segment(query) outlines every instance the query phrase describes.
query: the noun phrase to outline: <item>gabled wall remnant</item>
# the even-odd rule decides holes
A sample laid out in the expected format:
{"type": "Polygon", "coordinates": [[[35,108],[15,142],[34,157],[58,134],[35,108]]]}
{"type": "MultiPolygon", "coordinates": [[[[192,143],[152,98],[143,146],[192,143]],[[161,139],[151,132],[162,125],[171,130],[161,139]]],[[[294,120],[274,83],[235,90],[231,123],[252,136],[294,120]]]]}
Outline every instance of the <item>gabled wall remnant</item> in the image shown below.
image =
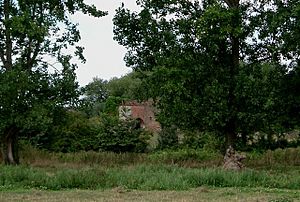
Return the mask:
{"type": "Polygon", "coordinates": [[[152,101],[147,101],[139,103],[140,102],[134,101],[127,101],[122,104],[119,108],[119,115],[120,119],[125,120],[130,118],[132,119],[136,119],[140,121],[140,125],[141,127],[146,129],[151,132],[156,133],[158,133],[161,129],[160,123],[155,120],[155,114],[156,110],[154,106],[152,101]]]}

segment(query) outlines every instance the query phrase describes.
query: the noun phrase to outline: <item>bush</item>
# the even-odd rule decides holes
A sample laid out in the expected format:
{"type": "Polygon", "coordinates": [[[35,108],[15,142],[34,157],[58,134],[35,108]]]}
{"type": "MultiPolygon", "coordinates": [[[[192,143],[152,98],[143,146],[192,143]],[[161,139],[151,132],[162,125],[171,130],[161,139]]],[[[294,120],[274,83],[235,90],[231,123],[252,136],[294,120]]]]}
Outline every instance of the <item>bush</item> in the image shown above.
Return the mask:
{"type": "Polygon", "coordinates": [[[102,116],[101,122],[101,126],[99,128],[98,133],[96,137],[99,146],[98,149],[103,151],[124,152],[144,152],[147,148],[148,144],[147,142],[150,137],[149,133],[140,128],[136,129],[137,122],[135,120],[121,121],[117,117],[107,116],[102,116]]]}
{"type": "Polygon", "coordinates": [[[94,118],[89,119],[85,114],[78,111],[71,110],[66,112],[66,114],[62,117],[60,121],[47,131],[47,133],[39,137],[37,144],[40,148],[44,148],[50,151],[59,152],[71,152],[82,151],[93,150],[93,142],[96,135],[96,127],[100,121],[94,118]]]}
{"type": "Polygon", "coordinates": [[[178,136],[177,128],[172,126],[170,127],[166,127],[162,128],[161,132],[159,133],[158,146],[157,148],[160,149],[173,149],[178,148],[179,145],[178,136]]]}
{"type": "Polygon", "coordinates": [[[216,151],[221,151],[223,148],[225,144],[224,138],[219,138],[222,136],[218,137],[216,134],[207,132],[193,131],[184,131],[182,140],[181,145],[181,147],[185,148],[202,149],[209,151],[215,152],[216,151]]]}
{"type": "Polygon", "coordinates": [[[34,141],[39,148],[46,149],[50,151],[69,153],[67,152],[90,151],[102,151],[125,152],[144,152],[148,145],[147,140],[151,137],[149,133],[141,129],[136,129],[136,121],[121,121],[117,116],[102,114],[98,117],[89,118],[82,112],[72,110],[67,112],[66,115],[59,124],[55,125],[46,133],[40,136],[37,136],[34,141]]]}
{"type": "Polygon", "coordinates": [[[165,149],[176,149],[180,148],[197,149],[202,149],[212,151],[220,151],[223,149],[224,145],[224,138],[221,136],[218,137],[217,135],[213,133],[196,131],[180,130],[173,126],[169,127],[167,127],[163,128],[159,135],[159,144],[158,149],[162,150],[165,149]]]}

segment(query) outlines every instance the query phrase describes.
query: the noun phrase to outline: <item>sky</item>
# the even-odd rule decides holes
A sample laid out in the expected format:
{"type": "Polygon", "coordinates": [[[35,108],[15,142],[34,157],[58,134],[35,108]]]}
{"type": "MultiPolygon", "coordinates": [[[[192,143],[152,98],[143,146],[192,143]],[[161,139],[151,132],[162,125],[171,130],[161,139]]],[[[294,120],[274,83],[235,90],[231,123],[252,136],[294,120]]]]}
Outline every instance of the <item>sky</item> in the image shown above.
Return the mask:
{"type": "Polygon", "coordinates": [[[124,2],[125,6],[131,10],[138,10],[138,6],[136,5],[135,0],[85,0],[85,3],[90,4],[94,4],[99,10],[108,11],[108,15],[101,18],[95,18],[79,13],[71,17],[73,22],[78,22],[81,35],[81,40],[80,45],[85,47],[84,55],[87,60],[86,64],[77,63],[79,67],[76,72],[78,81],[81,86],[83,86],[91,82],[94,77],[96,77],[108,80],[113,77],[119,77],[131,72],[131,68],[127,68],[123,59],[126,53],[126,49],[113,40],[113,26],[112,19],[115,13],[115,10],[124,2]]]}

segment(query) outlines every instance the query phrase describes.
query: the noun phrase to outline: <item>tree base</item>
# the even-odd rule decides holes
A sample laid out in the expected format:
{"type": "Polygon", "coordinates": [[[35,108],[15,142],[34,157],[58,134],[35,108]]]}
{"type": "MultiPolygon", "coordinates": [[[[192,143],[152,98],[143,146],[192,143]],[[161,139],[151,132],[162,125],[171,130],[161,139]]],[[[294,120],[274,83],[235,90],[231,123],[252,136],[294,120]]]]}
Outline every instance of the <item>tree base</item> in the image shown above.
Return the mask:
{"type": "Polygon", "coordinates": [[[242,165],[242,159],[243,161],[246,157],[245,155],[236,153],[232,146],[229,146],[225,153],[224,160],[223,168],[227,170],[233,170],[237,171],[243,169],[244,167],[243,163],[242,165]]]}

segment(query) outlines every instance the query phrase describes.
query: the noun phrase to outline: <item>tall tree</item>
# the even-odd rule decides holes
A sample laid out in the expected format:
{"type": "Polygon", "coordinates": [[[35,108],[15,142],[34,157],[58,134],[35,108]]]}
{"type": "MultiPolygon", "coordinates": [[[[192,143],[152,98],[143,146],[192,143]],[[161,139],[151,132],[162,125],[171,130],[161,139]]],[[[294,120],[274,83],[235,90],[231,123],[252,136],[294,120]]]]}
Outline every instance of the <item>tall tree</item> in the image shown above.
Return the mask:
{"type": "Polygon", "coordinates": [[[291,4],[286,1],[270,1],[208,0],[198,1],[176,0],[140,0],[136,2],[141,6],[141,12],[132,12],[123,7],[119,8],[114,19],[115,40],[128,49],[125,60],[129,66],[145,75],[151,96],[158,97],[161,110],[160,119],[164,124],[174,124],[182,128],[191,128],[212,131],[225,135],[228,145],[234,146],[237,141],[237,135],[260,130],[271,130],[281,111],[276,107],[279,100],[280,83],[289,68],[282,64],[281,57],[296,54],[295,49],[284,48],[283,44],[291,48],[287,41],[290,36],[283,30],[288,30],[294,37],[298,37],[299,15],[299,0],[294,0],[291,4]],[[282,24],[283,18],[287,23],[282,24]],[[290,8],[294,12],[289,12],[290,8]]]}
{"type": "Polygon", "coordinates": [[[76,76],[74,71],[76,68],[76,64],[71,64],[71,59],[75,53],[84,63],[83,48],[76,45],[80,38],[80,34],[76,24],[71,21],[70,16],[79,11],[97,17],[105,16],[105,12],[97,10],[95,6],[85,4],[83,0],[0,0],[0,60],[1,64],[0,69],[0,130],[2,157],[6,164],[16,164],[19,162],[17,145],[18,137],[22,132],[36,128],[41,129],[51,122],[51,118],[56,108],[60,107],[71,106],[78,95],[77,90],[76,76]],[[74,46],[74,54],[69,53],[65,50],[74,46]],[[49,63],[49,61],[56,61],[59,65],[54,66],[49,63]]]}
{"type": "Polygon", "coordinates": [[[81,100],[81,111],[83,111],[90,117],[97,115],[101,115],[99,114],[104,111],[105,106],[105,102],[107,99],[109,95],[107,87],[107,81],[96,77],[97,78],[93,78],[93,81],[81,88],[82,94],[83,94],[83,98],[81,100]]]}
{"type": "Polygon", "coordinates": [[[140,88],[141,86],[141,81],[138,77],[138,75],[134,72],[132,72],[119,78],[113,77],[115,78],[110,79],[107,85],[109,96],[113,96],[122,98],[123,99],[136,100],[139,96],[142,93],[140,88]]]}

